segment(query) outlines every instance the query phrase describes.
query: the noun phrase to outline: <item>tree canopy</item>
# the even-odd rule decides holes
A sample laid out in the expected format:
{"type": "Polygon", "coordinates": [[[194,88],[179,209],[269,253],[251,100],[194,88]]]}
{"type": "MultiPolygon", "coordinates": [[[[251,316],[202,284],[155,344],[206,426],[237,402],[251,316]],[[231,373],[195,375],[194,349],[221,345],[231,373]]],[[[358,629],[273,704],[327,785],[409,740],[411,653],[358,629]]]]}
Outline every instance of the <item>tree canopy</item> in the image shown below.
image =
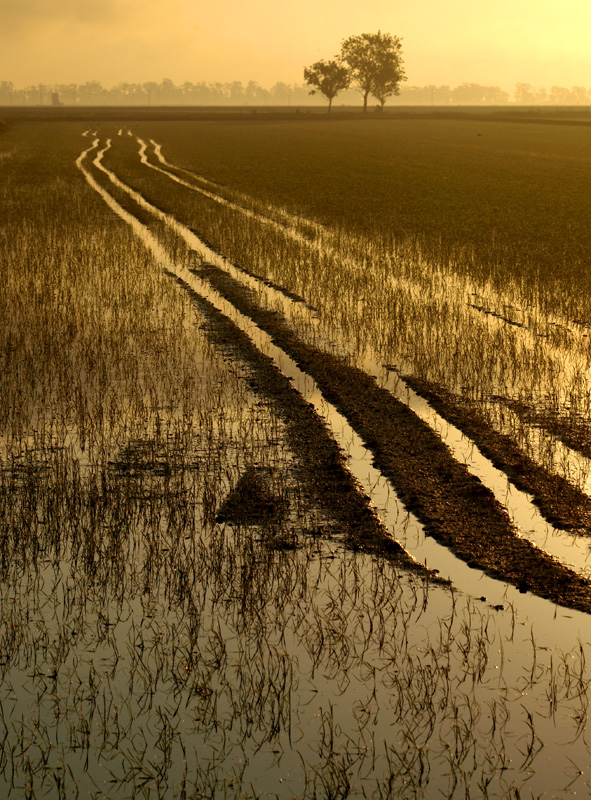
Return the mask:
{"type": "Polygon", "coordinates": [[[350,37],[343,41],[341,49],[341,60],[349,69],[351,77],[356,83],[363,96],[363,110],[367,111],[368,96],[372,94],[377,98],[383,108],[385,101],[389,96],[399,94],[399,83],[407,78],[404,72],[401,51],[401,38],[379,31],[375,34],[366,33],[350,37]]]}
{"type": "Polygon", "coordinates": [[[332,101],[339,91],[348,88],[350,81],[350,76],[349,69],[344,65],[335,60],[326,61],[321,60],[304,69],[304,77],[306,84],[312,87],[309,94],[314,94],[318,91],[327,98],[329,102],[328,112],[330,112],[332,105],[332,101]]]}

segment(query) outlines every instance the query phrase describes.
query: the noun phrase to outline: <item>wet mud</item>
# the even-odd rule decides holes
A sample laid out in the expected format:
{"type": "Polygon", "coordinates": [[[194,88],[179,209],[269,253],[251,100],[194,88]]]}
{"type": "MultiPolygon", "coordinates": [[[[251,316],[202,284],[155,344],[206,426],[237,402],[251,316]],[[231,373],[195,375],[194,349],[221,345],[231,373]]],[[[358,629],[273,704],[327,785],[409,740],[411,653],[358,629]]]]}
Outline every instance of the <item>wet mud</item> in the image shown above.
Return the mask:
{"type": "MultiPolygon", "coordinates": [[[[386,390],[379,387],[374,379],[342,359],[304,344],[278,313],[265,311],[256,304],[253,294],[228,275],[212,265],[204,264],[192,270],[210,282],[214,288],[271,335],[273,339],[300,367],[313,377],[325,396],[349,421],[374,455],[376,466],[389,478],[403,503],[423,524],[428,535],[448,547],[469,565],[515,586],[522,592],[529,591],[559,604],[591,612],[591,584],[522,537],[504,507],[484,485],[455,459],[436,433],[404,404],[386,390]]],[[[379,541],[374,540],[373,551],[380,551],[379,541]]]]}
{"type": "Polygon", "coordinates": [[[476,404],[451,394],[441,387],[412,376],[404,376],[405,382],[418,394],[424,398],[447,420],[454,425],[473,441],[481,451],[497,468],[502,470],[516,487],[532,495],[534,503],[548,522],[560,529],[579,532],[591,536],[591,498],[560,476],[539,465],[520,450],[511,438],[495,430],[479,411],[476,404]]]}
{"type": "MultiPolygon", "coordinates": [[[[349,548],[369,553],[380,554],[403,568],[417,572],[438,583],[446,583],[436,573],[417,563],[390,534],[347,466],[346,458],[311,405],[292,387],[290,380],[279,371],[271,359],[259,351],[247,335],[196,292],[171,273],[172,277],[189,292],[199,313],[204,319],[204,326],[212,343],[226,355],[238,360],[247,368],[249,386],[257,394],[273,404],[275,411],[285,424],[288,443],[296,458],[295,471],[302,490],[319,508],[324,509],[331,522],[325,527],[307,533],[337,535],[349,548]]],[[[250,508],[246,511],[248,518],[273,515],[285,510],[277,508],[277,500],[269,496],[259,475],[257,490],[263,499],[261,509],[250,508]]],[[[235,497],[229,497],[218,511],[218,516],[226,521],[244,522],[235,497]]],[[[236,488],[242,496],[248,489],[248,484],[236,488]]]]}
{"type": "MultiPolygon", "coordinates": [[[[565,606],[591,613],[591,583],[521,536],[504,506],[464,465],[456,461],[438,435],[400,400],[378,385],[374,378],[338,357],[304,344],[278,312],[264,310],[257,304],[254,293],[224,271],[196,257],[191,272],[209,282],[214,289],[242,313],[252,319],[305,372],[313,378],[327,400],[345,416],[373,454],[376,467],[390,480],[404,506],[423,524],[426,533],[471,566],[518,588],[565,606]]],[[[320,418],[269,358],[263,355],[242,331],[175,275],[189,292],[208,322],[210,337],[231,356],[249,365],[251,388],[276,404],[277,411],[287,424],[289,444],[300,463],[300,476],[304,490],[337,521],[349,546],[388,557],[409,568],[417,568],[416,563],[391,536],[346,465],[346,459],[320,418]]],[[[135,202],[128,199],[125,204],[131,212],[135,202]]]]}

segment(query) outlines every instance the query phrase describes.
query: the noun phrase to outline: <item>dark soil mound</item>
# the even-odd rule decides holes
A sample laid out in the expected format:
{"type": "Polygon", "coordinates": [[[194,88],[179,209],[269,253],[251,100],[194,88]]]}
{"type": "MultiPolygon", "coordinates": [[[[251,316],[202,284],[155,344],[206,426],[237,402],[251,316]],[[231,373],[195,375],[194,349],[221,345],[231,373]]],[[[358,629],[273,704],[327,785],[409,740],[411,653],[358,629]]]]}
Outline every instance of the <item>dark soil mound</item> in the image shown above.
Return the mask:
{"type": "Polygon", "coordinates": [[[235,487],[220,507],[216,517],[216,523],[227,522],[242,525],[263,525],[273,522],[278,522],[286,513],[288,509],[288,503],[286,499],[275,494],[271,489],[269,479],[259,470],[250,467],[242,476],[235,487]]]}

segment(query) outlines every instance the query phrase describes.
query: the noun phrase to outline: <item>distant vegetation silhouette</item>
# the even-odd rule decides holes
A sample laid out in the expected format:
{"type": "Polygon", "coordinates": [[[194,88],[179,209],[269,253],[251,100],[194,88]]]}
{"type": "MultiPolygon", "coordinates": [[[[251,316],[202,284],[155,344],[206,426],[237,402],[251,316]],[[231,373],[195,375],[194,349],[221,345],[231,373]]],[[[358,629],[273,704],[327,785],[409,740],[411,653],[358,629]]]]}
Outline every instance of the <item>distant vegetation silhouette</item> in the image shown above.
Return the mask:
{"type": "Polygon", "coordinates": [[[348,88],[351,80],[350,72],[348,68],[336,60],[325,61],[321,60],[304,69],[304,77],[306,84],[311,87],[310,92],[311,95],[319,93],[328,99],[329,103],[328,110],[330,113],[332,106],[332,101],[340,91],[348,88]]]}
{"type": "MultiPolygon", "coordinates": [[[[113,105],[136,106],[160,105],[181,106],[321,106],[326,104],[326,96],[319,93],[314,96],[310,96],[310,85],[279,82],[266,89],[256,82],[197,83],[185,82],[178,85],[165,78],[161,82],[129,83],[123,82],[108,88],[96,80],[80,84],[37,84],[17,89],[11,81],[0,81],[0,106],[19,106],[52,105],[52,95],[57,94],[62,106],[92,106],[113,105]]],[[[400,105],[502,105],[513,103],[524,105],[589,105],[591,101],[591,89],[579,86],[569,88],[553,86],[549,90],[518,82],[512,94],[496,86],[487,86],[474,83],[464,83],[455,87],[445,85],[405,86],[391,96],[391,102],[400,105]]],[[[338,92],[339,105],[359,106],[359,89],[348,88],[338,92]]]]}
{"type": "Polygon", "coordinates": [[[304,69],[304,81],[311,87],[310,94],[320,93],[329,100],[328,112],[330,112],[334,97],[352,84],[361,92],[363,99],[363,112],[367,112],[368,97],[372,95],[378,100],[382,109],[387,98],[400,93],[399,86],[401,81],[406,79],[403,69],[400,38],[379,31],[375,34],[366,33],[349,37],[342,42],[341,51],[333,60],[327,61],[321,60],[304,69]]]}

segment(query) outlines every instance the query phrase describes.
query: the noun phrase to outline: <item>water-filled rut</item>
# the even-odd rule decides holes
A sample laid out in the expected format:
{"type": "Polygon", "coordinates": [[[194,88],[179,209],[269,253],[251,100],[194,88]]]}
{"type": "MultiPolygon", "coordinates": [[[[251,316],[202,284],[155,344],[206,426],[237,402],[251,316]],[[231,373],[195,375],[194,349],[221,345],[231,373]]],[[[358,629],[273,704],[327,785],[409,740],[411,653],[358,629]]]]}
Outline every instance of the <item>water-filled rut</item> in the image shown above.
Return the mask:
{"type": "MultiPolygon", "coordinates": [[[[476,411],[459,413],[450,402],[438,403],[434,393],[437,387],[426,387],[411,377],[407,378],[423,397],[417,395],[399,373],[383,367],[378,356],[367,346],[362,368],[375,378],[379,385],[390,391],[429,424],[447,444],[456,459],[460,461],[492,491],[499,502],[504,505],[523,536],[567,565],[584,574],[589,574],[591,555],[586,537],[578,534],[591,531],[591,497],[560,475],[552,472],[520,452],[508,437],[496,433],[476,411]],[[443,417],[433,408],[432,399],[443,417]]],[[[313,224],[268,204],[268,217],[250,208],[254,201],[241,193],[237,197],[241,204],[233,203],[232,208],[267,225],[270,219],[281,220],[283,224],[275,226],[281,234],[299,238],[305,246],[318,248],[323,231],[322,227],[314,223],[316,238],[313,243],[298,232],[302,225],[313,224]]],[[[185,180],[180,180],[171,170],[211,187],[207,197],[223,205],[229,204],[227,198],[214,192],[217,185],[203,177],[169,162],[162,153],[161,145],[152,140],[153,152],[160,166],[151,163],[145,142],[138,137],[140,163],[170,178],[183,187],[200,192],[200,188],[185,180]]],[[[241,271],[219,254],[215,254],[212,262],[243,283],[277,302],[277,293],[262,280],[241,271]]],[[[578,473],[586,468],[581,455],[569,452],[560,460],[575,464],[578,473]]],[[[293,320],[294,304],[283,299],[281,311],[293,320]]],[[[566,449],[556,439],[553,446],[562,452],[566,449]]],[[[321,346],[329,352],[335,348],[328,342],[321,346]]],[[[299,317],[305,317],[302,307],[297,305],[299,317]]],[[[326,242],[322,241],[321,248],[326,249],[326,242]]],[[[310,325],[310,317],[304,321],[310,325]]]]}
{"type": "MultiPolygon", "coordinates": [[[[479,476],[504,505],[507,494],[507,482],[499,481],[493,464],[509,476],[513,486],[532,495],[532,502],[518,490],[512,499],[512,507],[516,509],[516,522],[536,545],[544,540],[544,549],[561,559],[565,556],[565,543],[568,539],[569,563],[586,569],[588,565],[588,549],[564,531],[591,531],[591,462],[564,444],[559,438],[546,431],[546,437],[556,452],[554,470],[547,469],[545,454],[543,463],[521,457],[516,459],[515,447],[508,448],[508,437],[495,437],[490,429],[484,431],[482,415],[473,411],[468,413],[476,417],[475,424],[470,424],[464,402],[463,415],[467,424],[458,426],[471,440],[464,443],[455,431],[451,436],[442,435],[455,456],[466,463],[470,470],[479,476]],[[469,453],[475,442],[491,464],[483,471],[481,458],[472,459],[469,453]],[[530,519],[539,517],[540,512],[545,520],[532,525],[530,519]],[[579,489],[581,476],[587,474],[587,484],[579,489]],[[557,537],[553,536],[554,526],[560,529],[557,537]],[[572,475],[576,477],[577,487],[571,480],[572,475]]],[[[264,228],[273,219],[278,236],[289,236],[303,247],[303,251],[318,250],[331,257],[336,270],[349,255],[334,250],[334,244],[327,240],[328,232],[321,226],[298,217],[270,204],[266,206],[267,215],[257,211],[258,201],[238,193],[231,204],[232,210],[258,221],[264,228]],[[310,238],[301,234],[303,230],[314,235],[310,238]]],[[[223,205],[228,205],[227,190],[217,194],[214,189],[217,185],[201,176],[171,163],[163,156],[161,146],[152,140],[153,151],[159,165],[152,164],[145,142],[138,138],[140,163],[175,181],[184,190],[201,192],[200,188],[191,182],[206,183],[212,187],[205,197],[223,205]],[[178,172],[187,176],[188,180],[178,180],[178,172]]],[[[394,393],[405,402],[414,394],[400,377],[401,370],[408,370],[411,376],[415,374],[410,363],[397,368],[398,377],[394,382],[384,369],[380,357],[365,343],[366,354],[363,365],[383,386],[395,386],[394,393]]],[[[221,255],[214,263],[260,292],[263,280],[238,269],[221,255]]],[[[321,346],[333,353],[332,339],[343,352],[346,346],[340,331],[331,331],[331,340],[321,346]]],[[[446,420],[459,422],[458,414],[446,403],[435,402],[446,420]]],[[[457,298],[462,306],[464,293],[473,287],[453,286],[446,296],[457,298]]],[[[429,415],[435,419],[439,416],[434,410],[431,401],[437,388],[433,386],[428,393],[429,415]]],[[[281,311],[293,317],[293,304],[285,303],[281,311]]],[[[416,403],[417,397],[411,403],[422,411],[424,403],[416,403]]],[[[438,433],[447,430],[445,424],[437,424],[438,433]]]]}
{"type": "MultiPolygon", "coordinates": [[[[585,573],[589,571],[589,548],[579,533],[591,534],[591,462],[565,444],[563,432],[545,430],[544,444],[538,441],[539,453],[526,456],[506,435],[497,435],[476,407],[469,408],[463,399],[458,413],[458,402],[448,397],[444,403],[437,395],[440,387],[420,385],[414,379],[413,364],[401,362],[394,380],[382,366],[382,359],[365,343],[366,355],[362,366],[383,386],[391,390],[421,416],[426,412],[430,426],[435,427],[457,459],[466,464],[471,472],[479,477],[504,506],[510,494],[510,514],[526,538],[566,563],[585,573]],[[408,370],[411,383],[428,401],[427,406],[400,378],[400,370],[408,370]],[[548,465],[548,445],[554,450],[552,469],[548,465]],[[454,423],[451,430],[445,421],[454,423]]],[[[142,139],[137,138],[141,164],[174,181],[182,194],[188,190],[202,194],[202,184],[208,185],[207,199],[232,209],[240,218],[245,216],[260,223],[263,231],[273,220],[278,237],[289,237],[300,245],[303,253],[317,251],[329,255],[334,269],[340,270],[345,260],[351,269],[350,254],[339,249],[337,253],[329,232],[319,225],[296,216],[268,203],[262,209],[260,201],[216,184],[200,175],[171,163],[163,155],[161,145],[151,140],[156,164],[151,162],[152,154],[142,139]]],[[[475,286],[469,283],[447,286],[450,275],[437,290],[463,307],[465,296],[474,297],[475,286]]],[[[259,292],[263,281],[238,270],[223,257],[213,262],[259,292]]],[[[525,346],[542,346],[563,364],[568,359],[562,349],[558,350],[547,340],[536,337],[525,346]]],[[[330,332],[331,341],[337,342],[337,352],[346,352],[342,331],[330,332]]],[[[530,427],[528,437],[531,444],[539,440],[538,432],[530,427]]],[[[288,302],[281,310],[292,319],[293,309],[288,302]]],[[[330,341],[322,347],[330,352],[336,352],[330,341]]]]}
{"type": "MultiPolygon", "coordinates": [[[[257,306],[238,280],[208,260],[193,273],[173,263],[166,251],[132,213],[126,212],[82,164],[86,154],[99,145],[97,141],[76,162],[89,182],[118,215],[134,228],[164,267],[212,305],[251,339],[254,345],[272,359],[283,374],[291,378],[296,389],[313,406],[343,450],[349,454],[349,468],[379,510],[385,525],[406,541],[414,556],[471,591],[496,597],[502,596],[506,588],[482,576],[481,569],[524,590],[529,589],[551,600],[587,611],[591,609],[589,583],[520,536],[506,510],[487,488],[461,464],[457,462],[433,430],[372,377],[323,352],[302,343],[282,318],[257,306]],[[422,527],[406,510],[413,510],[431,536],[453,550],[476,569],[472,570],[424,535],[422,527]]],[[[93,162],[115,187],[147,211],[164,220],[190,244],[186,228],[150,204],[101,164],[102,151],[93,162]]],[[[207,247],[200,241],[197,248],[202,259],[207,257],[207,247]]]]}

